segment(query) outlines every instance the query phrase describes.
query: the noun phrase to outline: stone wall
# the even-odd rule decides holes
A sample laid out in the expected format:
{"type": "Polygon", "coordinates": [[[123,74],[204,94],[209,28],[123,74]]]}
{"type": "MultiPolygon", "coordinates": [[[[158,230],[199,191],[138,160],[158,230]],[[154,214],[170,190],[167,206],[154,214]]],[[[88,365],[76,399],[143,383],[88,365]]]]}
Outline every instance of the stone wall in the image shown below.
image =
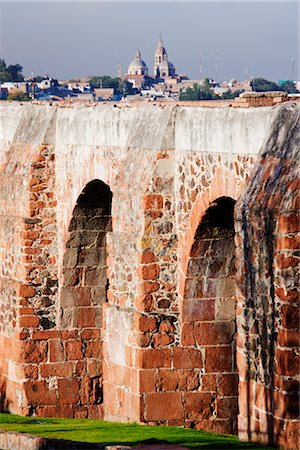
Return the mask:
{"type": "Polygon", "coordinates": [[[242,438],[275,444],[287,449],[295,449],[299,447],[299,303],[298,287],[299,253],[299,146],[300,142],[299,125],[299,108],[292,106],[280,111],[269,138],[264,147],[248,188],[240,200],[237,210],[237,253],[240,263],[238,267],[238,285],[239,289],[237,310],[238,338],[237,360],[240,378],[239,393],[239,433],[242,438]]]}
{"type": "MultiPolygon", "coordinates": [[[[290,107],[254,108],[204,108],[191,106],[149,105],[119,107],[115,105],[81,106],[18,105],[4,101],[0,106],[0,170],[3,175],[0,190],[0,275],[1,291],[0,318],[0,383],[2,408],[11,412],[44,416],[97,417],[113,420],[189,426],[226,433],[237,432],[237,387],[236,346],[240,347],[240,332],[236,338],[235,303],[235,270],[241,271],[241,255],[234,256],[234,204],[247,189],[247,184],[261,146],[268,138],[272,121],[279,115],[287,116],[290,107]]],[[[244,237],[235,237],[238,247],[244,237]]],[[[242,435],[252,440],[257,435],[242,435]]]]}

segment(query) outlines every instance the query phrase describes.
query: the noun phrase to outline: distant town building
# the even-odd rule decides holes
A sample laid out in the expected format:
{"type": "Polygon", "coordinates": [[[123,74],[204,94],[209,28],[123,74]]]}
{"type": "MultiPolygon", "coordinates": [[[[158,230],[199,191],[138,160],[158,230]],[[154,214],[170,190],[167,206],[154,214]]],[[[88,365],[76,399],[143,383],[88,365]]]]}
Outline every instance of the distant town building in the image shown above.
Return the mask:
{"type": "MultiPolygon", "coordinates": [[[[154,59],[154,79],[158,82],[162,80],[168,80],[168,84],[174,84],[174,85],[178,82],[178,78],[176,75],[176,71],[174,66],[168,59],[168,55],[164,46],[161,38],[160,38],[155,52],[154,59]]],[[[138,50],[135,55],[134,60],[130,64],[126,74],[125,79],[132,83],[134,88],[141,89],[150,85],[154,82],[149,76],[149,72],[148,68],[146,64],[141,58],[141,52],[138,50]]]]}
{"type": "Polygon", "coordinates": [[[113,99],[114,95],[114,88],[95,88],[94,91],[94,97],[96,101],[111,100],[113,99]]]}
{"type": "Polygon", "coordinates": [[[134,60],[129,65],[127,74],[130,75],[138,75],[143,76],[148,75],[148,68],[146,64],[141,58],[141,52],[138,50],[137,49],[134,60]]]}
{"type": "Polygon", "coordinates": [[[7,90],[9,94],[17,93],[18,92],[27,93],[29,88],[29,84],[26,82],[3,82],[0,87],[7,90]]]}
{"type": "Polygon", "coordinates": [[[133,87],[136,88],[140,89],[144,86],[146,78],[148,77],[148,68],[146,64],[141,58],[141,52],[137,49],[134,60],[129,65],[125,79],[132,83],[133,87]]]}
{"type": "Polygon", "coordinates": [[[165,48],[164,48],[162,39],[160,37],[157,48],[155,52],[154,75],[155,78],[161,78],[163,79],[176,76],[175,69],[174,65],[169,61],[168,60],[168,56],[165,48]]]}

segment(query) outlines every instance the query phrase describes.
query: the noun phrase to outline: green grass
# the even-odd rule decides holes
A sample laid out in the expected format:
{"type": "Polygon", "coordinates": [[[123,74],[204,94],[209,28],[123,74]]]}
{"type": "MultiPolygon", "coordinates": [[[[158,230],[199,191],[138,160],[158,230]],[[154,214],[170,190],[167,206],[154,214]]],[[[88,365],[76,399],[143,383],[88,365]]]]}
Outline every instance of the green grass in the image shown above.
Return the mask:
{"type": "Polygon", "coordinates": [[[202,431],[172,427],[165,427],[143,426],[131,423],[127,424],[113,423],[89,419],[67,419],[24,417],[4,413],[0,415],[0,430],[32,434],[50,438],[70,440],[79,442],[98,443],[105,445],[121,444],[133,446],[142,443],[163,443],[176,444],[193,449],[230,449],[267,450],[267,447],[256,446],[255,444],[244,443],[240,442],[236,436],[230,435],[220,435],[202,431]]]}

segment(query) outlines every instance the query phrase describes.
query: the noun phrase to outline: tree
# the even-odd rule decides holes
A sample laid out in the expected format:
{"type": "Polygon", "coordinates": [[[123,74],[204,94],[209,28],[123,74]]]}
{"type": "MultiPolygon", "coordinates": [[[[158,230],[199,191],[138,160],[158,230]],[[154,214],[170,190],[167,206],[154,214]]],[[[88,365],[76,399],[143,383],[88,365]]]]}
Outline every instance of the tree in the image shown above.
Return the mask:
{"type": "Polygon", "coordinates": [[[282,92],[283,91],[290,93],[296,93],[300,92],[296,89],[296,85],[295,82],[288,80],[280,84],[279,88],[282,92]]]}
{"type": "Polygon", "coordinates": [[[114,88],[116,94],[121,94],[122,92],[122,80],[119,78],[111,78],[110,76],[104,75],[106,76],[98,76],[92,77],[90,81],[90,85],[92,89],[97,88],[114,88]]]}
{"type": "Polygon", "coordinates": [[[252,87],[253,91],[258,92],[272,91],[276,91],[280,90],[278,86],[275,82],[270,81],[263,78],[256,78],[251,81],[250,86],[252,87]]]}
{"type": "Polygon", "coordinates": [[[219,98],[218,96],[214,94],[213,90],[211,89],[210,84],[208,79],[205,79],[203,85],[199,85],[198,83],[194,83],[192,89],[191,87],[187,88],[185,92],[181,92],[179,96],[179,100],[182,101],[188,101],[209,100],[214,100],[219,98]]]}
{"type": "Polygon", "coordinates": [[[22,66],[18,64],[12,65],[11,65],[7,67],[5,61],[2,59],[0,59],[0,81],[8,81],[15,82],[22,81],[25,79],[24,78],[22,74],[22,66]]]}
{"type": "Polygon", "coordinates": [[[22,74],[22,66],[18,64],[14,65],[12,65],[8,66],[7,70],[11,75],[11,81],[16,82],[25,80],[22,74]]]}
{"type": "Polygon", "coordinates": [[[232,92],[230,89],[228,90],[222,94],[220,98],[223,100],[228,99],[233,99],[239,96],[245,90],[239,90],[232,92]]]}
{"type": "Polygon", "coordinates": [[[10,81],[10,75],[8,71],[7,72],[7,67],[5,61],[2,59],[0,59],[0,81],[4,82],[5,81],[10,81]]]}

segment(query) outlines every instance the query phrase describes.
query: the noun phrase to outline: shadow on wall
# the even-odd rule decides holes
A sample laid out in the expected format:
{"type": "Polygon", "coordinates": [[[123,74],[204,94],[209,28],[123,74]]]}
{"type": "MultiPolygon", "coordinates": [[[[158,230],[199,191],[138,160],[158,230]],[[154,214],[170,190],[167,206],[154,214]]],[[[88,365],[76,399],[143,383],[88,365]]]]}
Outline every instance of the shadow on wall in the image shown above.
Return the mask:
{"type": "MultiPolygon", "coordinates": [[[[275,251],[274,220],[271,211],[265,211],[264,215],[256,214],[256,229],[252,222],[247,220],[245,208],[242,212],[242,228],[244,239],[245,285],[245,304],[246,310],[245,319],[247,367],[247,381],[251,381],[254,372],[258,373],[261,367],[261,381],[265,387],[263,396],[265,408],[267,413],[267,441],[272,445],[274,441],[274,381],[276,333],[275,326],[275,318],[276,314],[275,301],[274,270],[274,263],[273,259],[275,251]],[[253,239],[257,242],[257,254],[253,249],[253,239]],[[257,349],[253,359],[253,348],[257,349]],[[251,333],[255,333],[255,338],[251,337],[251,333]]],[[[248,427],[247,432],[249,441],[252,437],[251,422],[251,383],[247,382],[247,389],[248,427]]]]}
{"type": "Polygon", "coordinates": [[[3,376],[1,379],[0,377],[0,412],[2,412],[7,411],[7,407],[6,392],[6,380],[3,376]]]}

